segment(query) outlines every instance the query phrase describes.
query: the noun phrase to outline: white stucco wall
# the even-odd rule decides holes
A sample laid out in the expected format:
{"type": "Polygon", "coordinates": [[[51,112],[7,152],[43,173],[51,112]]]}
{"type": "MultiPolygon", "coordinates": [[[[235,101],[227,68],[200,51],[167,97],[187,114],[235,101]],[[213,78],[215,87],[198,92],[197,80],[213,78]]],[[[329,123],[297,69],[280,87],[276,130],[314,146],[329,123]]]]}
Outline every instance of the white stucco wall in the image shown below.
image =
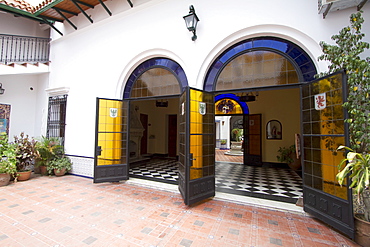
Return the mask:
{"type": "Polygon", "coordinates": [[[5,91],[3,95],[0,95],[0,104],[7,104],[11,105],[11,109],[9,133],[9,138],[12,142],[14,135],[19,135],[22,131],[32,137],[38,137],[44,134],[42,130],[42,125],[46,131],[47,101],[45,90],[48,81],[48,77],[47,73],[42,75],[14,75],[0,76],[0,81],[5,91]]]}
{"type": "MultiPolygon", "coordinates": [[[[68,23],[55,25],[64,33],[63,38],[53,31],[52,37],[50,87],[69,87],[70,91],[68,96],[66,141],[67,153],[93,157],[95,132],[95,97],[121,98],[125,83],[133,69],[142,62],[152,57],[161,56],[173,59],[182,66],[192,87],[202,88],[205,75],[212,61],[223,51],[232,44],[248,38],[268,35],[285,38],[302,47],[311,57],[316,64],[318,71],[326,70],[327,66],[325,62],[317,63],[317,57],[322,53],[318,44],[321,40],[331,43],[330,37],[343,27],[349,25],[349,15],[357,10],[353,8],[331,13],[324,19],[317,12],[317,1],[282,0],[278,1],[270,0],[253,1],[239,0],[228,1],[214,0],[195,0],[191,1],[159,0],[134,2],[134,8],[129,8],[127,2],[110,1],[106,3],[113,13],[110,17],[100,6],[88,11],[94,21],[93,25],[81,14],[70,19],[79,27],[77,31],[71,28],[68,23]],[[198,38],[195,42],[191,41],[192,34],[187,31],[183,18],[188,12],[192,3],[200,20],[197,31],[198,38]]],[[[363,30],[370,30],[370,3],[363,8],[366,21],[363,30]]],[[[370,34],[364,39],[370,42],[370,34]]]]}
{"type": "Polygon", "coordinates": [[[25,18],[17,17],[11,14],[0,11],[0,24],[1,22],[0,29],[0,34],[16,35],[27,36],[40,37],[44,37],[48,38],[50,35],[50,28],[44,24],[45,25],[41,25],[39,22],[30,20],[25,18]]]}

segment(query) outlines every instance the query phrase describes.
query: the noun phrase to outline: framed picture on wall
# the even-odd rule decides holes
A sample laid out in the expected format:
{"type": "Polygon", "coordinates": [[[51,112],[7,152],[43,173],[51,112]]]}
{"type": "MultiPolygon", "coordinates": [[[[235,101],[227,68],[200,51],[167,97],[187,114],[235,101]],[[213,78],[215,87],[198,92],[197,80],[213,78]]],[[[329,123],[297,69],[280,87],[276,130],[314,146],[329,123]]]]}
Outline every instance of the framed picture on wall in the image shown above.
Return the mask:
{"type": "Polygon", "coordinates": [[[4,133],[4,132],[9,135],[9,127],[10,115],[11,105],[4,104],[0,104],[0,133],[4,133]]]}
{"type": "Polygon", "coordinates": [[[281,123],[277,120],[271,120],[267,123],[266,128],[266,133],[267,139],[282,139],[282,127],[281,123]]]}

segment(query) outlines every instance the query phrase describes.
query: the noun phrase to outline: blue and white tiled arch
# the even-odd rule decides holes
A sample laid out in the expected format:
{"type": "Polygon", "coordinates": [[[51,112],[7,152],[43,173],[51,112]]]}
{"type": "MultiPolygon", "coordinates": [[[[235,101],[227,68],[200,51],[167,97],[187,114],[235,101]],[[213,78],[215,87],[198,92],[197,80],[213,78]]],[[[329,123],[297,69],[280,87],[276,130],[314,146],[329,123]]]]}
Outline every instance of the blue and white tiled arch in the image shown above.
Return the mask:
{"type": "Polygon", "coordinates": [[[216,87],[216,83],[218,76],[222,70],[231,60],[237,56],[251,51],[264,50],[275,52],[280,54],[287,58],[297,69],[298,77],[301,81],[310,81],[314,79],[314,75],[318,73],[313,61],[305,51],[297,45],[285,39],[274,37],[259,37],[242,41],[234,45],[229,48],[219,56],[217,58],[212,64],[207,72],[204,84],[204,91],[214,91],[216,87]]]}
{"type": "Polygon", "coordinates": [[[145,61],[135,68],[135,69],[131,74],[127,81],[124,91],[123,96],[124,99],[130,98],[131,90],[134,84],[139,77],[145,72],[150,69],[155,68],[162,68],[167,70],[173,74],[177,78],[181,92],[183,91],[186,86],[188,86],[188,81],[185,73],[182,67],[176,62],[170,59],[161,57],[155,57],[157,58],[152,58],[145,61]]]}
{"type": "Polygon", "coordinates": [[[232,93],[228,94],[220,94],[215,96],[215,102],[218,102],[219,100],[226,99],[231,99],[236,101],[240,106],[243,112],[243,114],[249,114],[249,108],[246,102],[240,101],[240,98],[234,94],[230,94],[232,93]]]}

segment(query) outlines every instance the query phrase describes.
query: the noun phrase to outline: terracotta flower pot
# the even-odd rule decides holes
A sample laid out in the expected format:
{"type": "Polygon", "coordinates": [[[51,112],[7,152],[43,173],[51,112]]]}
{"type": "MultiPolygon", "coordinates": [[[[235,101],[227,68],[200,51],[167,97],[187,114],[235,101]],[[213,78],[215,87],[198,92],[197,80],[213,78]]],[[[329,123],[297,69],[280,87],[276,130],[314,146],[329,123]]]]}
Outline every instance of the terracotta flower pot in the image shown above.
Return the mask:
{"type": "Polygon", "coordinates": [[[17,181],[25,181],[29,179],[30,179],[32,171],[24,171],[22,172],[17,172],[18,178],[17,176],[17,181]]]}
{"type": "Polygon", "coordinates": [[[291,157],[293,160],[293,162],[287,165],[293,170],[296,171],[300,169],[301,167],[301,161],[300,157],[298,160],[295,153],[294,152],[291,156],[291,157]]]}
{"type": "Polygon", "coordinates": [[[61,176],[65,175],[66,171],[66,170],[67,169],[63,168],[60,170],[54,169],[54,174],[57,176],[61,176]]]}
{"type": "Polygon", "coordinates": [[[0,173],[0,187],[3,186],[5,186],[9,184],[10,178],[10,174],[4,173],[0,173]]]}
{"type": "Polygon", "coordinates": [[[368,245],[370,242],[370,222],[364,220],[364,216],[361,214],[355,214],[355,227],[356,231],[355,236],[355,242],[363,246],[368,246],[368,245]]]}
{"type": "Polygon", "coordinates": [[[46,166],[40,166],[40,171],[41,175],[48,175],[47,168],[46,166]]]}
{"type": "Polygon", "coordinates": [[[34,173],[36,174],[40,174],[41,172],[41,170],[39,166],[35,166],[34,169],[34,173]]]}

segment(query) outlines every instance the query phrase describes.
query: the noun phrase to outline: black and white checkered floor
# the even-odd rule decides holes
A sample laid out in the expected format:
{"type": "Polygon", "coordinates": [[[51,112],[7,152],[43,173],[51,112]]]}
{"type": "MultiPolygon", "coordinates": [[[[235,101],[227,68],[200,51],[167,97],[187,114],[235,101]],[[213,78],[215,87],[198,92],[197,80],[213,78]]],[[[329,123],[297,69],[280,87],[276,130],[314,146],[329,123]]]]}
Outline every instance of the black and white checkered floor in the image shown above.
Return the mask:
{"type": "Polygon", "coordinates": [[[130,177],[141,178],[156,181],[169,183],[174,184],[178,184],[177,179],[178,181],[178,165],[176,160],[170,159],[153,159],[139,166],[131,167],[129,171],[130,177]]]}
{"type": "Polygon", "coordinates": [[[216,162],[216,191],[255,197],[292,203],[296,203],[298,199],[303,194],[302,185],[302,179],[297,173],[290,169],[282,168],[248,166],[241,164],[233,164],[220,162],[216,162]]]}
{"type": "MultiPolygon", "coordinates": [[[[296,203],[298,198],[302,195],[302,178],[293,171],[289,169],[281,168],[261,167],[222,162],[216,162],[216,191],[234,194],[261,198],[292,203],[296,203]]],[[[178,168],[176,160],[163,160],[155,159],[145,164],[130,169],[130,177],[140,178],[174,184],[177,184],[178,176],[178,168]]]]}

